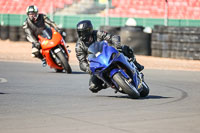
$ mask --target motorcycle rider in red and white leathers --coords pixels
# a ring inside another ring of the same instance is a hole
[[[81,70],[89,73],[90,75],[91,73],[91,69],[90,71],[89,64],[87,59],[88,51],[88,47],[94,42],[98,41],[102,41],[106,40],[109,44],[114,46],[120,52],[121,52],[130,59],[132,59],[138,70],[141,71],[144,69],[144,66],[140,65],[135,59],[133,52],[134,51],[127,46],[126,45],[122,46],[121,47],[120,41],[120,37],[116,35],[112,35],[103,31],[101,31],[93,30],[93,26],[90,20],[82,20],[84,21],[80,21],[77,25],[77,28],[78,40],[76,44],[75,50],[77,59],[78,59],[80,68]],[[93,93],[97,93],[100,90],[107,87],[102,80],[101,80],[94,75],[91,75],[91,77],[89,83],[89,88]]]
[[[56,31],[60,32],[60,30],[57,25],[44,14],[40,13],[38,13],[38,8],[34,5],[30,5],[32,6],[28,6],[26,10],[27,16],[28,16],[23,25],[23,28],[26,34],[27,38],[28,41],[32,43],[32,57],[36,57],[42,60],[43,64],[43,66],[46,66],[46,60],[45,60],[40,52],[41,47],[39,42],[38,40],[38,36],[45,28],[47,26],[53,27]]]

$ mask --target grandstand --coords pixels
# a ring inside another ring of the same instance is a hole
[[[36,5],[41,13],[44,13],[58,15],[80,15],[82,14],[87,15],[91,15],[101,17],[117,17],[128,18],[126,17],[137,18],[162,19],[166,17],[169,19],[179,19],[183,20],[187,19],[194,20],[199,20],[200,18],[199,12],[200,12],[200,0],[109,0],[109,8],[107,13],[106,4],[100,4],[104,1],[106,3],[106,0],[1,0],[0,3],[0,14],[25,14],[26,7],[30,5]]]
[[[165,1],[167,0],[110,0],[110,6],[109,13],[107,14],[111,17],[124,17],[147,18],[163,18],[165,15],[165,9],[166,3],[168,6],[168,18],[175,19],[200,19],[200,14],[199,16],[200,8],[200,1],[198,0],[168,0],[168,2]],[[105,12],[105,6],[98,4],[98,0],[22,0],[1,0],[0,3],[0,13],[7,14],[25,14],[25,10],[28,5],[37,5],[40,10],[40,12],[45,13],[51,13],[68,15],[75,14],[96,14],[102,16],[103,16],[107,15]]]
[[[61,11],[56,12],[57,15],[71,15],[86,14],[97,14],[106,8],[104,7],[106,6],[102,6],[98,4],[99,3],[94,0],[81,0],[77,2],[70,6],[60,10]]]
[[[109,10],[109,16],[122,17],[126,17],[153,18],[163,18],[165,15],[165,9],[166,3],[168,6],[168,18],[175,19],[200,19],[200,14],[199,16],[200,8],[200,1],[198,0],[167,0],[169,1],[163,0],[112,0],[112,6],[116,7],[115,8]],[[104,12],[103,16],[105,14]]]
[[[105,18],[109,18],[107,25],[116,26],[124,26],[128,18],[134,18],[140,26],[151,27],[153,28],[156,24],[160,25],[164,25],[164,19],[168,19],[168,25],[175,26],[200,26],[199,20],[200,18],[199,12],[200,12],[200,0],[108,0],[108,6],[106,6],[106,0],[0,0],[0,5],[1,23],[5,24],[5,21],[12,21],[10,20],[4,20],[8,16],[1,16],[9,14],[25,15],[25,10],[28,5],[35,5],[39,8],[39,12],[48,14],[53,18],[59,23],[66,28],[68,27],[73,28],[75,27],[74,23],[70,24],[65,24],[64,20],[72,20],[77,22],[78,20],[86,18],[90,18],[92,17],[95,23],[96,30],[101,25],[105,24]],[[21,26],[23,20],[19,20]],[[20,18],[26,18],[21,16]],[[2,18],[4,21],[2,23]],[[19,25],[18,23],[14,25]]]
[[[0,3],[0,13],[7,14],[25,14],[26,8],[27,7],[30,5],[36,5],[40,10],[40,12],[45,13],[49,13],[53,11],[54,12],[55,12],[59,9],[65,8],[67,6],[71,5],[77,1],[73,0],[1,0]]]

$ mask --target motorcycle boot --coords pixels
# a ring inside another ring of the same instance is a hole
[[[138,70],[138,71],[142,71],[144,68],[144,66],[140,64],[135,60],[134,59],[134,63]]]
[[[93,92],[94,93],[96,93],[103,89],[107,88],[107,85],[101,80],[95,76],[93,75],[91,75],[91,77],[89,81],[89,90]]]
[[[46,67],[47,63],[46,64],[46,60],[47,59],[43,58],[42,54],[41,54],[39,49],[35,47],[33,47],[32,50],[32,57],[37,58],[39,58],[42,62],[42,66],[45,67]]]
[[[42,66],[45,67],[47,66],[46,60],[43,56],[40,51],[41,48],[40,43],[36,42],[37,43],[32,43],[32,57],[34,57],[39,58],[42,62]]]
[[[45,67],[47,66],[46,59],[44,57],[42,60],[42,66]]]
[[[96,93],[102,89],[100,88],[94,84],[91,84],[89,88],[89,89],[92,93]]]
[[[107,84],[104,83],[101,85],[90,84],[89,90],[93,92],[94,93],[98,93],[100,90],[105,89],[108,87]]]
[[[128,46],[124,45],[122,48],[122,52],[125,53],[123,54],[129,58],[129,62],[131,62],[132,61],[140,72],[141,71],[144,69],[144,66],[138,63],[136,60],[133,49],[132,49]]]
[[[32,44],[32,57],[34,57],[38,58],[42,60],[43,58],[42,54],[40,52],[41,47],[39,42],[35,42],[33,43]]]
[[[38,57],[39,55],[39,49],[35,47],[33,47],[32,50],[32,57]]]

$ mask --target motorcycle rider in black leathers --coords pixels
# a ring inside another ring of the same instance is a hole
[[[90,20],[82,20],[84,21],[80,21],[77,25],[77,28],[78,40],[76,44],[75,50],[76,52],[76,56],[79,62],[79,65],[81,70],[89,73],[90,75],[91,73],[91,69],[90,71],[88,60],[87,62],[88,48],[93,42],[106,40],[109,44],[115,47],[120,52],[121,52],[131,60],[133,61],[139,71],[142,71],[144,68],[144,66],[140,65],[135,59],[133,52],[134,51],[127,46],[126,45],[122,46],[121,47],[120,41],[120,37],[116,35],[112,35],[103,31],[101,31],[93,30],[93,26]],[[96,75],[91,75],[89,82],[89,88],[93,93],[97,93],[98,91],[102,89],[107,88],[106,84],[100,79],[95,76]]]
[[[52,21],[44,14],[39,14],[38,12],[38,8],[36,6],[32,5],[30,6],[28,6],[26,10],[27,16],[28,16],[23,25],[23,28],[26,34],[27,38],[28,41],[32,43],[32,57],[36,57],[42,60],[43,64],[43,66],[46,66],[46,60],[45,60],[40,52],[41,47],[40,44],[38,40],[38,36],[45,28],[47,26],[53,27],[56,31],[60,32],[60,30],[56,24]]]

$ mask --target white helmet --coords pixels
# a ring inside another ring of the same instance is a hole
[[[26,10],[27,15],[29,16],[29,13],[35,13],[35,16],[33,17],[28,17],[32,20],[35,19],[36,20],[38,16],[38,10],[37,6],[33,5],[29,6],[28,6]]]

